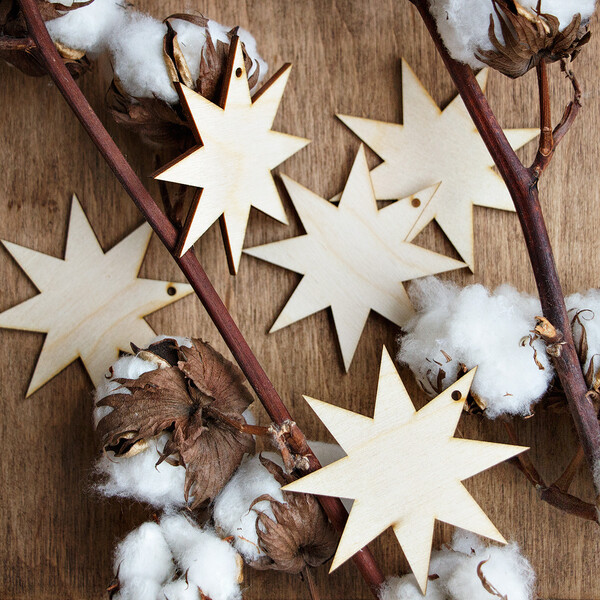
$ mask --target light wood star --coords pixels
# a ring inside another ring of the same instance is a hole
[[[348,371],[371,308],[400,327],[415,313],[401,282],[464,267],[463,263],[406,242],[412,226],[434,197],[436,186],[423,190],[419,195],[401,200],[379,210],[374,195],[364,150],[360,147],[338,207],[285,176],[283,180],[307,234],[297,237],[244,250],[248,254],[304,275],[270,331],[278,330],[327,307],[331,307],[345,367]]]
[[[187,284],[137,278],[153,229],[147,224],[142,225],[106,253],[101,248],[76,196],[73,195],[64,260],[47,255],[6,241],[1,241],[41,293],[5,311],[0,314],[0,327],[46,333],[46,337],[27,392],[28,397],[80,356],[94,384],[98,384],[111,363],[118,358],[119,350],[127,350],[131,341],[142,345],[156,335],[143,317],[189,294],[194,290]]]
[[[178,85],[182,105],[189,117],[199,146],[188,152],[158,172],[157,179],[201,188],[189,211],[180,240],[180,255],[184,254],[219,217],[231,273],[235,274],[238,269],[250,210],[252,206],[285,224],[287,220],[283,206],[270,171],[310,142],[304,139],[271,130],[292,66],[286,63],[251,99],[242,50],[238,37],[234,36],[230,46],[229,63],[224,80],[224,90],[219,106],[183,85]]]
[[[402,73],[403,125],[341,115],[337,117],[385,161],[371,171],[376,198],[381,200],[401,198],[440,181],[440,189],[411,231],[407,241],[412,240],[432,219],[436,220],[458,252],[473,271],[474,265],[473,232],[473,205],[512,211],[516,210],[502,178],[492,168],[494,164],[459,95],[442,112],[406,62],[402,60]],[[517,149],[533,139],[540,131],[536,129],[506,129],[505,133],[513,148]],[[488,71],[483,69],[476,78],[485,89]]]
[[[463,485],[461,481],[525,451],[525,447],[453,438],[475,372],[475,368],[417,412],[412,403],[388,353],[384,348],[381,363],[376,401],[373,419],[305,396],[306,400],[343,448],[348,456],[282,488],[287,491],[355,499],[331,567],[331,572],[391,526],[424,594],[426,587],[435,519],[439,520],[503,543],[504,539]]]

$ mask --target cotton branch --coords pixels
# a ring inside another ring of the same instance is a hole
[[[576,429],[591,471],[600,459],[600,426],[593,406],[587,395],[588,389],[579,362],[573,340],[568,316],[539,200],[536,174],[521,163],[509,143],[470,67],[453,59],[449,54],[438,33],[436,24],[429,10],[427,0],[410,0],[417,8],[479,132],[511,194],[522,228],[536,282],[544,316],[562,336],[563,342],[560,349],[553,358],[554,366],[562,384]],[[568,107],[555,135],[554,146],[562,137],[576,116],[578,108],[578,87],[572,78],[577,99]],[[544,65],[540,74],[541,103],[545,106],[544,89]],[[549,126],[549,109],[541,118],[543,128]],[[549,137],[546,132],[542,141],[542,151],[548,152],[547,142]],[[544,167],[552,154],[551,150],[542,162]],[[597,496],[600,491],[595,481]]]
[[[580,448],[563,473],[555,483],[547,485],[534,465],[528,453],[523,453],[510,460],[525,476],[528,481],[535,487],[541,500],[562,511],[584,519],[599,522],[598,512],[596,506],[568,493],[568,489],[584,454]],[[512,444],[519,444],[513,425],[505,420],[504,424]]]
[[[290,414],[215,290],[192,250],[179,257],[176,252],[178,232],[150,195],[100,121],[64,64],[55,47],[42,20],[35,0],[19,0],[31,38],[35,43],[48,73],[96,146],[122,185],[170,253],[193,288],[270,417],[278,426],[292,421]],[[366,547],[354,556],[353,560],[376,598],[385,578]],[[319,497],[320,502],[333,525],[339,531],[343,530],[348,515],[339,498]],[[320,464],[310,449],[302,432],[295,425],[294,436],[290,436],[289,443],[293,451],[308,458],[309,472],[320,468]]]

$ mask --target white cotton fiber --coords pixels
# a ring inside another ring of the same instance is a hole
[[[511,543],[504,546],[486,545],[474,534],[461,530],[456,530],[451,547],[432,553],[429,573],[439,575],[439,583],[445,590],[449,600],[489,600],[490,594],[485,589],[476,569],[482,562],[481,571],[487,582],[497,590],[501,596],[516,600],[533,600],[535,574],[530,563],[521,553],[517,544]]]
[[[593,359],[592,373],[597,376],[600,370],[600,290],[596,289],[591,289],[584,293],[579,293],[566,297],[566,303],[572,323],[572,330],[576,348],[579,348],[582,342],[583,328],[585,328],[588,349],[583,367],[585,374],[588,370]]]
[[[214,504],[213,517],[216,527],[224,532],[224,536],[234,536],[234,546],[247,561],[254,561],[259,559],[263,554],[258,545],[258,539],[256,531],[256,522],[258,513],[263,512],[271,518],[274,518],[269,502],[265,500],[258,503],[250,510],[250,506],[255,498],[267,493],[280,503],[284,501],[280,485],[266,468],[261,464],[258,456],[246,456],[236,472],[216,498]],[[263,453],[264,457],[275,462],[275,456],[270,456],[270,453]]]
[[[239,585],[241,565],[239,556],[232,546],[226,541],[218,537],[213,530],[207,528],[201,529],[182,514],[171,514],[163,517],[160,522],[160,526],[174,558],[181,572],[186,573],[187,582],[192,586],[198,586],[204,594],[214,600],[240,600],[242,596]]]
[[[202,53],[206,42],[206,30],[205,28],[181,19],[174,19],[170,21],[171,25],[177,34],[177,41],[186,61],[193,80],[196,81],[200,72],[200,65]]]
[[[460,529],[455,532],[451,546],[432,553],[429,571],[430,578],[425,598],[431,600],[489,600],[493,597],[485,588],[477,570],[481,564],[481,572],[487,583],[498,591],[499,596],[511,600],[533,600],[534,594],[535,574],[529,561],[521,554],[517,545],[513,543],[502,546],[488,546],[480,537]],[[402,577],[392,577],[388,578],[380,593],[380,600],[416,600],[423,598],[413,575],[409,574]]]
[[[52,20],[45,23],[53,41],[61,43],[68,47],[86,52],[93,56],[105,51],[108,37],[127,16],[126,3],[121,0],[94,0],[89,5],[66,12],[64,16]]]
[[[160,465],[156,465],[164,446],[170,437],[170,433],[164,433],[158,437],[148,440],[148,446],[146,450],[129,457],[117,457],[110,451],[106,452],[99,460],[96,465],[96,472],[102,476],[102,483],[97,485],[97,491],[108,497],[118,496],[148,503],[156,508],[183,507],[186,503],[184,495],[185,475],[185,468],[181,466],[173,466],[164,460]]]
[[[169,583],[163,587],[157,600],[200,600],[198,587],[193,584],[187,582],[182,578],[181,578]]]
[[[167,29],[166,25],[160,21],[148,15],[138,12],[130,12],[119,27],[115,28],[109,40],[109,45],[115,76],[127,92],[135,98],[151,98],[155,96],[172,104],[178,102],[178,97],[166,67],[163,54],[163,39]]]
[[[467,369],[478,368],[471,390],[488,406],[485,413],[491,419],[503,414],[528,415],[531,407],[547,390],[554,374],[542,340],[535,340],[532,345],[520,343],[536,327],[535,316],[541,312],[539,301],[533,297],[519,292],[507,285],[501,286],[491,293],[479,284],[461,288],[432,277],[414,281],[409,292],[418,314],[403,328],[405,334],[401,337],[398,360],[408,365],[426,392],[435,395],[456,381],[462,363]]]
[[[431,0],[430,9],[436,21],[439,33],[444,43],[452,57],[475,68],[485,66],[475,58],[475,53],[478,49],[489,50],[493,48],[489,38],[488,32],[490,21],[490,15],[494,15],[496,37],[503,41],[498,19],[493,9],[492,0]],[[555,15],[559,19],[561,29],[567,26],[578,11],[584,20],[590,18],[595,8],[595,0],[542,0],[541,11]],[[521,0],[521,4],[527,8],[536,8],[537,0]]]
[[[160,526],[153,522],[146,522],[126,536],[124,540],[117,546],[114,561],[114,571],[118,574],[121,584],[135,577],[146,579],[162,584],[174,576],[175,572],[175,566],[172,560],[171,551],[166,541]]]
[[[447,596],[437,580],[429,581],[427,587],[426,593],[424,596],[417,584],[414,575],[410,574],[402,577],[391,577],[387,578],[379,593],[379,600],[447,600]]]

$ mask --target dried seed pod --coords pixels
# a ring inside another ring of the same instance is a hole
[[[97,406],[107,406],[114,409],[99,421],[98,430],[104,449],[112,451],[118,456],[128,453],[142,440],[147,440],[166,431],[172,433],[157,464],[165,460],[173,460],[186,468],[185,499],[193,497],[192,508],[196,508],[217,495],[239,465],[245,453],[254,451],[254,440],[252,436],[239,430],[246,423],[242,414],[253,400],[243,381],[243,376],[237,367],[201,340],[192,339],[192,347],[180,346],[172,338],[155,344],[146,349],[161,360],[160,368],[144,373],[137,379],[117,380],[127,392],[110,394],[98,402]],[[172,365],[176,352],[177,362]]]
[[[27,38],[28,34],[26,22],[17,0],[0,0],[0,34],[12,38]],[[46,74],[46,70],[38,57],[36,49],[23,47],[14,49],[0,49],[0,58],[5,60],[26,74],[32,76],[42,76]],[[91,64],[85,53],[65,46],[59,43],[55,43],[56,48],[73,77],[78,77],[91,69]],[[82,2],[76,2],[69,6],[44,0],[35,0],[43,20],[50,21],[62,16],[67,12],[90,4],[93,0],[86,0]]]
[[[163,58],[171,81],[182,83],[214,102],[218,102],[223,78],[227,62],[229,45],[221,40],[213,40],[208,25],[209,20],[203,16],[180,14],[173,14],[165,19],[166,31],[163,40]],[[115,77],[106,97],[107,105],[114,119],[126,128],[135,132],[148,144],[159,147],[172,148],[181,152],[194,145],[194,136],[179,103],[172,105],[160,98],[139,98],[131,96]],[[189,65],[178,41],[175,21],[184,21],[198,27],[198,35],[204,36],[205,40],[198,64]],[[260,66],[258,61],[248,81],[251,90],[260,78]],[[245,59],[247,72],[251,73],[253,62],[242,43]],[[229,40],[238,31],[237,27],[226,33]],[[191,73],[198,73],[196,78]]]
[[[275,519],[271,519],[266,513],[259,512],[256,522],[256,529],[259,547],[265,555],[249,563],[253,567],[259,569],[272,569],[292,573],[299,573],[306,567],[316,567],[329,560],[335,551],[337,543],[337,537],[324,512],[314,496],[283,491],[284,502],[279,502],[269,495],[263,495],[255,499],[250,508],[262,501],[269,501]],[[280,467],[268,459],[261,457],[261,463],[281,485],[292,482],[293,478],[285,474]]]
[[[575,14],[571,22],[560,32],[558,18],[552,14],[540,13],[523,7],[515,0],[492,0],[495,12],[498,18],[503,38],[503,43],[497,38],[493,15],[490,16],[489,37],[494,49],[490,50],[479,49],[476,53],[476,59],[512,78],[520,77],[543,60],[551,62],[567,58],[575,59],[581,48],[590,38],[587,23],[582,23],[581,14]]]

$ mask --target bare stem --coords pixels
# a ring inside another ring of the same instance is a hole
[[[556,483],[547,485],[537,470],[527,452],[519,455],[510,461],[521,470],[527,479],[536,489],[539,495],[540,499],[560,510],[578,517],[598,523],[598,512],[593,504],[588,503],[573,495],[569,494],[567,490],[576,468],[575,462],[576,456]],[[513,425],[506,420],[504,424],[512,443],[519,444]],[[562,486],[567,484],[566,488]]]
[[[578,435],[591,471],[600,457],[600,426],[592,403],[587,396],[588,389],[577,356],[563,295],[538,197],[537,178],[534,173],[523,165],[514,152],[487,101],[470,67],[451,58],[438,33],[435,21],[429,11],[427,0],[411,0],[420,13],[453,80],[476,126],[511,194],[520,221],[532,266],[544,315],[562,336],[562,342],[559,350],[553,358],[554,365],[561,382]],[[574,107],[561,128],[559,139],[573,119],[577,109]]]
[[[48,34],[35,0],[19,0],[30,34],[36,45],[48,73],[118,179],[170,253],[190,283],[272,420],[279,425],[291,420],[290,414],[209,280],[192,250],[179,257],[175,251],[179,233],[150,195],[102,124],[65,66]],[[384,581],[383,575],[369,550],[365,548],[354,555],[353,560],[375,597]],[[348,514],[339,498],[317,497],[333,525],[339,531],[343,530]],[[304,435],[296,426],[295,435],[290,438],[289,442],[295,452],[307,456],[309,471],[316,470],[321,466],[309,447]]]

